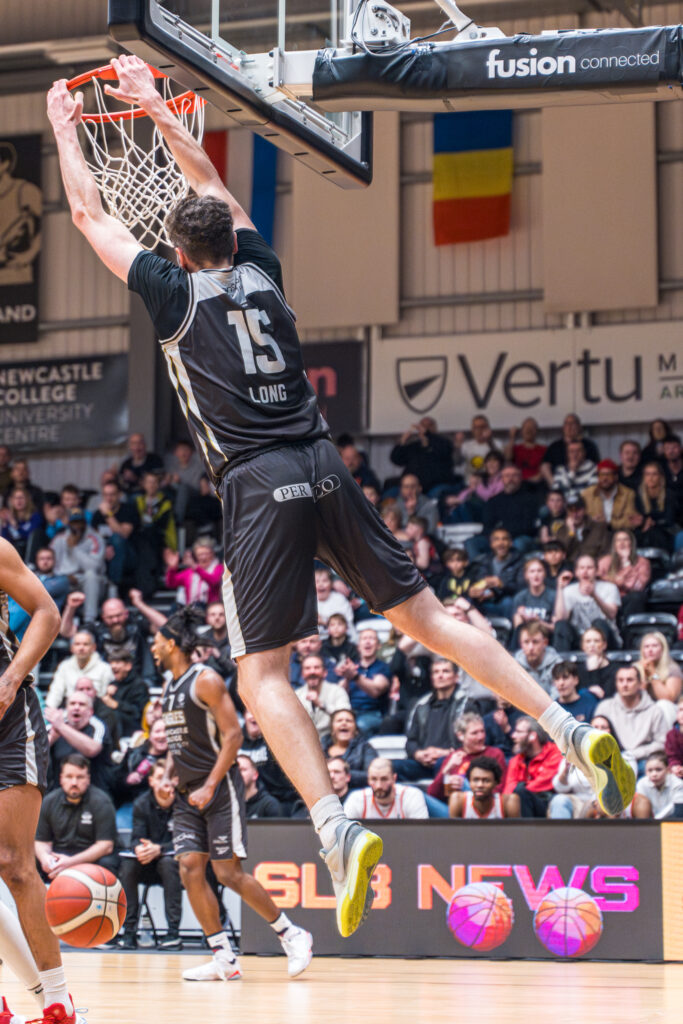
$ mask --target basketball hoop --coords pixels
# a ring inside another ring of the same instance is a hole
[[[84,154],[87,163],[94,176],[108,213],[125,225],[146,248],[152,248],[160,242],[170,245],[164,230],[164,218],[171,207],[189,191],[188,183],[178,167],[164,138],[143,109],[132,104],[121,107],[121,103],[105,93],[103,83],[118,80],[115,71],[107,64],[68,81],[67,88],[72,91],[86,88],[85,102],[94,108],[93,112],[84,111],[81,123],[88,141],[89,151]],[[203,137],[205,101],[190,91],[179,92],[167,76],[148,65],[156,81],[163,99],[169,109],[199,143]],[[144,127],[145,118],[152,126],[151,139]]]

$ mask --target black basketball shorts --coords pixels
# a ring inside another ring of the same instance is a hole
[[[231,470],[223,479],[220,490],[223,506],[225,565],[223,595],[232,657],[279,647],[317,632],[318,622],[313,560],[319,559],[337,573],[376,612],[386,611],[422,590],[427,584],[345,467],[334,445],[326,439],[292,444],[260,454]]]
[[[23,685],[18,691],[14,701],[0,721],[0,790],[28,784],[35,786],[43,793],[46,789],[49,757],[49,746],[46,729],[39,701],[32,687]]]
[[[208,854],[211,860],[230,860],[234,855],[243,860],[247,854],[246,831],[246,819],[242,779],[235,763],[218,786],[211,801],[201,810],[189,803],[190,791],[178,791],[173,808],[173,834],[174,854],[177,859],[186,853],[195,852]],[[200,788],[194,785],[191,789]]]

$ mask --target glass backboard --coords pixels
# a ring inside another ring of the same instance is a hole
[[[109,32],[123,48],[135,53],[185,87],[193,90],[223,112],[227,124],[246,126],[345,189],[369,184],[372,176],[372,114],[356,112],[326,113],[316,108],[300,87],[294,92],[283,88],[284,53],[296,57],[304,82],[310,77],[316,51],[338,44],[348,31],[350,0],[109,0]]]

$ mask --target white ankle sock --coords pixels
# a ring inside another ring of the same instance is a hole
[[[343,823],[346,819],[340,800],[336,795],[332,794],[324,797],[317,801],[310,810],[311,817],[314,827],[320,838],[324,850],[330,849],[336,841],[336,831],[339,824]]]
[[[74,1009],[73,1004],[69,995],[63,965],[56,968],[40,972],[39,976],[43,986],[44,994],[45,1006],[48,1007],[53,1004],[58,1003],[63,1005],[68,1015],[73,1014]]]
[[[552,702],[543,714],[539,717],[538,722],[546,731],[562,752],[566,754],[569,738],[578,724],[574,716],[564,709],[556,702]]]
[[[234,963],[236,959],[231,947],[227,932],[223,931],[207,936],[207,941],[213,954],[222,960],[226,960],[231,963]]]
[[[296,927],[292,923],[284,912],[281,912],[279,916],[274,921],[269,922],[270,926],[280,938],[286,937],[290,929],[295,931]]]
[[[0,902],[0,959],[6,963],[37,1001],[40,1009],[44,1008],[43,990],[37,966],[29,947],[18,919],[4,903]]]

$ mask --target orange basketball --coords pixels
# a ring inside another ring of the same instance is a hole
[[[126,897],[120,882],[110,871],[98,865],[84,864],[62,871],[49,886],[46,896],[46,917],[53,933],[66,943],[79,947],[88,947],[108,942],[118,933],[124,921],[126,910]]]

